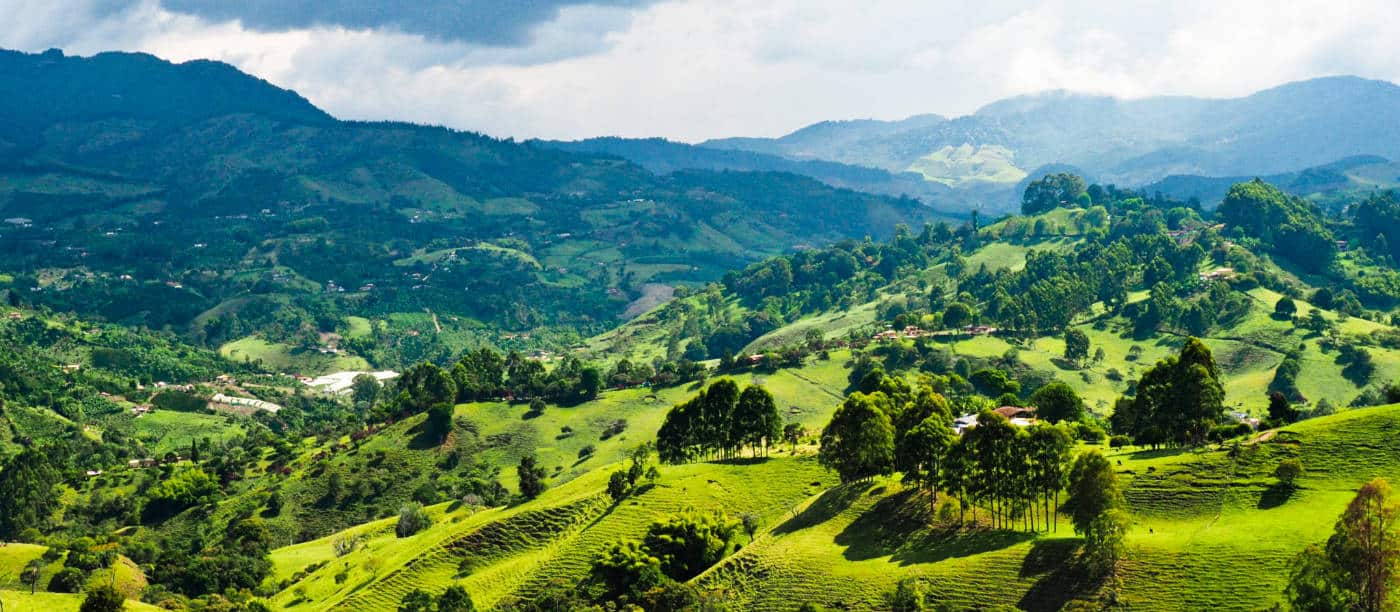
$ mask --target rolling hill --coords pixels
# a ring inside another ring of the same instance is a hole
[[[575,153],[426,126],[343,122],[330,117],[294,94],[215,62],[169,63],[141,54],[105,53],[85,59],[54,52],[34,55],[5,51],[0,62],[0,181],[0,237],[6,249],[5,271],[26,300],[105,319],[178,331],[199,342],[218,345],[256,333],[270,341],[296,344],[297,319],[317,321],[321,332],[334,332],[346,316],[436,313],[460,319],[461,337],[449,350],[487,341],[497,331],[560,327],[592,333],[612,326],[650,286],[711,281],[726,270],[770,255],[850,237],[887,235],[895,223],[933,219],[938,213],[914,200],[866,195],[788,173],[684,170],[660,175],[613,157]],[[396,362],[392,347],[377,359]]]

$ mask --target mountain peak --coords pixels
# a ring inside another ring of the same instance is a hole
[[[0,133],[23,137],[62,121],[116,118],[181,123],[227,114],[252,113],[294,123],[319,124],[335,120],[300,95],[243,72],[224,62],[197,60],[176,64],[145,53],[105,52],[88,57],[65,55],[61,50],[53,49],[37,54],[0,49],[0,118]]]

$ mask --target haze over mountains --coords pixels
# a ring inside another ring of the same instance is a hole
[[[1394,160],[1400,153],[1400,87],[1388,82],[1341,76],[1289,83],[1237,99],[1158,97],[1130,100],[1057,91],[1011,98],[989,104],[971,115],[949,119],[935,115],[922,115],[899,121],[823,121],[778,138],[724,138],[666,150],[655,144],[643,147],[603,139],[569,144],[569,148],[617,153],[649,167],[738,166],[733,156],[719,161],[708,150],[739,151],[795,161],[819,160],[882,170],[892,174],[876,191],[914,175],[936,185],[910,194],[1005,210],[1015,201],[1026,178],[1050,168],[1071,167],[1098,181],[1136,187],[1177,175],[1224,177],[1283,174],[1366,154]],[[809,166],[792,169],[834,183],[832,168]],[[775,164],[769,157],[748,158],[753,166]]]

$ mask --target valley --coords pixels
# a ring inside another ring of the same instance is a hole
[[[6,610],[88,610],[98,600],[126,610],[804,610],[1334,609],[1364,596],[1349,550],[1393,556],[1392,542],[1357,539],[1358,528],[1391,535],[1395,503],[1383,479],[1400,479],[1400,200],[1388,156],[1343,137],[1324,150],[1275,148],[1302,128],[1261,124],[1260,109],[1295,108],[1304,123],[1331,126],[1360,99],[1389,101],[1394,85],[1346,77],[1303,82],[1236,99],[1122,100],[1052,93],[993,102],[969,117],[820,123],[776,139],[517,141],[434,127],[338,120],[296,94],[216,62],[172,63],[142,54],[0,54],[0,412],[0,601]],[[1392,106],[1343,128],[1384,141]],[[1319,105],[1313,91],[1331,91],[1347,103]]]

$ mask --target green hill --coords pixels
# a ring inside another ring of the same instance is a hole
[[[351,348],[380,366],[400,365],[497,341],[499,330],[532,332],[553,348],[607,329],[653,284],[701,283],[764,257],[845,238],[887,234],[896,222],[929,220],[938,214],[915,200],[852,192],[789,173],[685,170],[660,175],[616,158],[409,124],[338,122],[295,95],[215,62],[168,63],[143,54],[106,53],[89,58],[4,52],[0,101],[0,208],[9,250],[1,272],[24,301],[120,323],[175,331],[193,343],[214,347],[255,335],[267,342],[314,348],[318,333],[347,332],[347,316],[385,320],[431,312],[461,320],[452,333],[410,341],[371,335]],[[389,331],[403,335],[413,328],[399,323]]]

